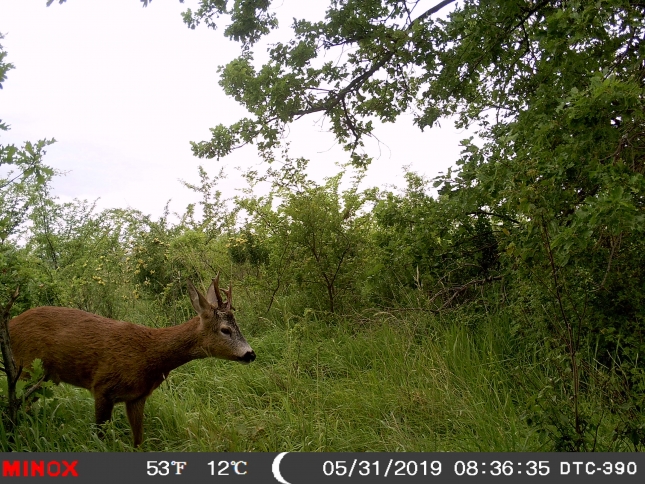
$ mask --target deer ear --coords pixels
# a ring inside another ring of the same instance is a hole
[[[206,299],[193,285],[189,280],[187,283],[188,290],[192,305],[196,312],[200,315],[205,312],[210,308],[210,305]]]

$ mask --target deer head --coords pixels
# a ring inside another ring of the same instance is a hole
[[[203,353],[198,357],[214,357],[237,361],[247,364],[255,360],[256,355],[241,333],[233,314],[231,285],[226,291],[219,289],[219,273],[212,281],[205,297],[188,281],[188,289],[191,302],[200,319],[201,328],[200,332],[201,340],[196,350]],[[223,301],[222,292],[226,297],[226,302]]]

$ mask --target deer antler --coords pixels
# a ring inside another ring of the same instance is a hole
[[[225,310],[233,310],[232,303],[232,288],[230,284],[229,285],[228,290],[222,290],[222,291],[226,296],[227,297]]]
[[[212,284],[208,291],[207,298],[212,305],[216,299],[218,309],[223,309],[224,304],[222,298],[219,287],[219,272],[213,280],[212,278]]]

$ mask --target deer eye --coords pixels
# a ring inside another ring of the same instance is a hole
[[[231,332],[230,328],[226,327],[222,327],[220,331],[224,334],[228,336],[231,336],[232,332]]]

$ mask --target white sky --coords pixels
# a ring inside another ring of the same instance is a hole
[[[197,0],[155,0],[145,9],[138,0],[68,0],[66,4],[46,7],[46,0],[2,0],[0,7],[0,32],[6,35],[2,43],[8,53],[7,60],[15,65],[0,91],[0,119],[12,126],[10,132],[0,133],[0,144],[16,143],[54,137],[58,142],[48,148],[45,163],[67,173],[53,181],[54,194],[62,200],[100,198],[99,208],[130,207],[158,216],[170,198],[172,211],[182,212],[188,203],[198,201],[198,196],[182,186],[178,180],[198,182],[197,166],[201,164],[212,175],[224,166],[229,179],[221,191],[230,196],[245,185],[235,167],[247,167],[259,161],[253,146],[244,147],[222,161],[193,158],[189,142],[210,139],[209,129],[220,123],[229,124],[245,116],[245,110],[224,95],[218,83],[217,67],[238,56],[239,46],[223,38],[222,29],[214,31],[202,26],[192,31],[184,25],[179,14],[189,7],[195,8]],[[405,116],[397,124],[379,127],[376,133],[382,144],[370,143],[366,150],[377,158],[371,167],[366,182],[369,186],[402,185],[403,166],[411,166],[413,170],[432,178],[454,163],[460,153],[459,140],[468,135],[454,129],[449,121],[422,134]],[[318,179],[335,172],[334,162],[346,160],[346,155],[320,127],[320,116],[314,115],[299,121],[290,134],[293,155],[312,159],[312,176]],[[292,17],[320,17],[328,2],[286,0],[277,7],[282,29],[277,35],[287,39]]]

